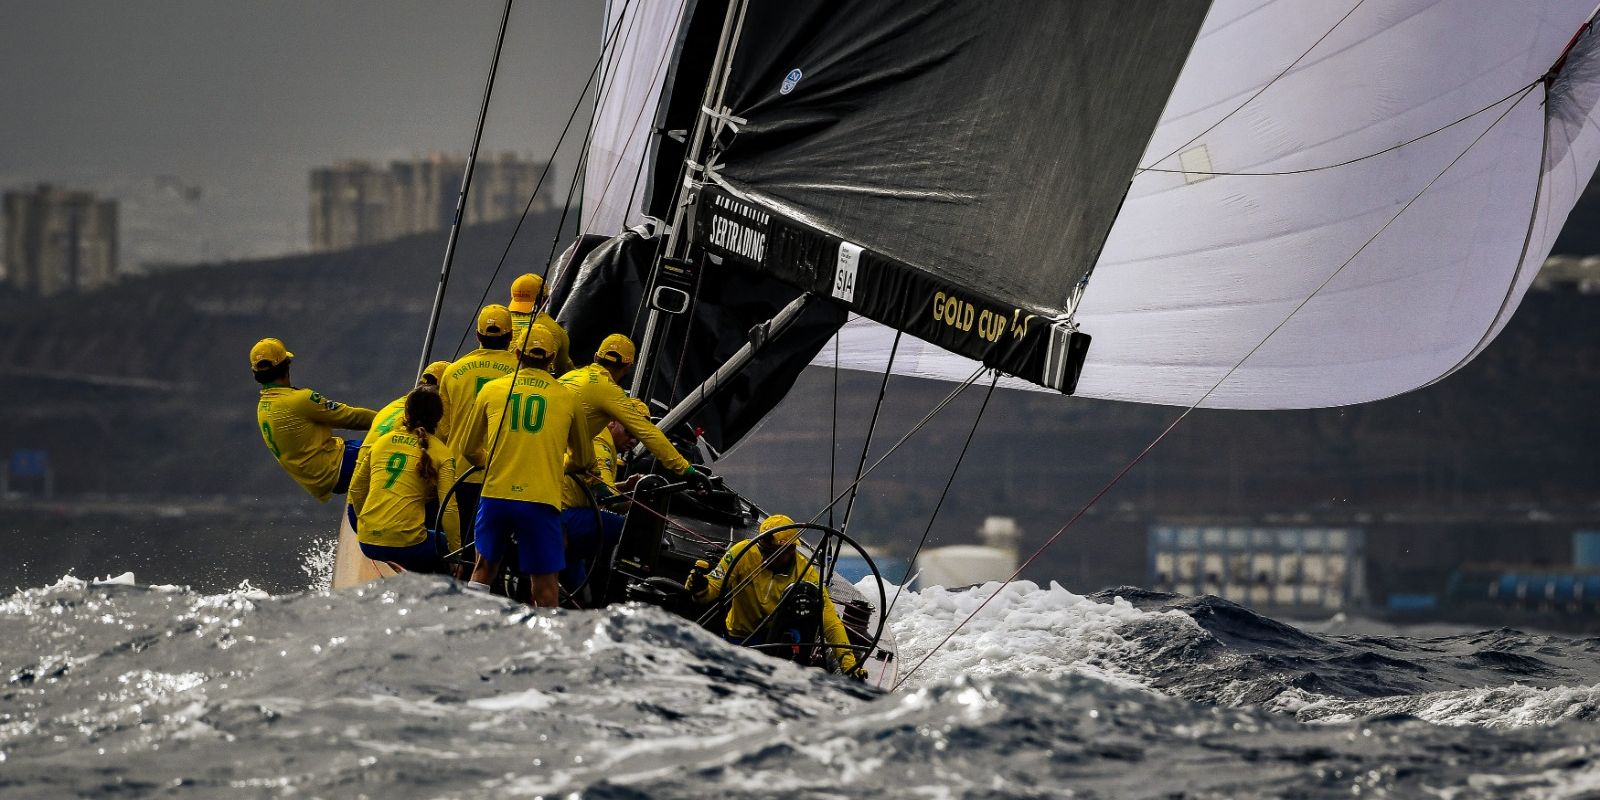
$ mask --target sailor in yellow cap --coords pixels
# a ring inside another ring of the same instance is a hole
[[[799,552],[802,529],[787,515],[774,514],[761,521],[758,538],[733,543],[713,570],[706,574],[707,562],[698,562],[684,583],[696,602],[707,603],[720,599],[726,590],[736,593],[727,599],[726,636],[730,642],[750,646],[781,644],[805,644],[815,640],[816,632],[800,630],[794,615],[784,613],[796,586],[814,586],[820,595],[822,637],[832,648],[842,673],[858,678],[865,677],[834,605],[809,556]],[[780,649],[762,648],[771,655],[782,654]]]
[[[556,350],[553,374],[561,375],[575,368],[570,352],[570,342],[567,332],[543,308],[547,298],[543,277],[533,273],[525,273],[514,280],[511,290],[511,300],[509,304],[515,336],[514,341],[520,341],[530,324],[536,322],[545,326],[554,335]]]
[[[557,575],[565,565],[560,509],[565,473],[591,473],[595,463],[578,398],[550,374],[555,348],[553,335],[540,324],[531,326],[519,349],[520,368],[514,373],[484,384],[460,430],[460,449],[472,463],[485,467],[485,477],[476,519],[477,557],[470,587],[486,589],[502,561],[510,555],[514,540],[519,570],[530,576],[533,604],[553,608],[559,600]],[[578,456],[564,465],[564,456],[569,450]]]
[[[267,447],[283,468],[314,497],[325,503],[333,494],[342,494],[347,490],[360,448],[359,440],[344,440],[332,435],[333,428],[366,431],[373,423],[374,411],[364,408],[345,405],[325,398],[313,389],[293,387],[289,376],[293,355],[278,338],[264,338],[252,347],[249,356],[253,376],[261,387],[257,413],[258,426]]]
[[[593,363],[562,375],[560,381],[576,392],[581,398],[588,428],[597,431],[612,421],[620,423],[630,435],[639,440],[664,468],[703,489],[711,489],[709,477],[696,470],[686,458],[678,452],[665,435],[623,390],[620,384],[632,368],[635,356],[634,343],[626,336],[617,332],[606,337],[597,350]]]
[[[380,437],[389,434],[401,420],[409,393],[392,401],[376,411],[373,424],[360,444],[362,449],[368,448]],[[437,394],[439,385],[439,379],[451,363],[442,360],[429,363],[415,388],[432,388]],[[436,435],[443,439],[447,429],[442,421],[437,426]]]
[[[360,549],[369,559],[397,563],[406,570],[418,572],[445,572],[449,568],[444,556],[459,547],[457,514],[450,489],[455,479],[456,459],[448,446],[434,436],[445,409],[435,388],[424,383],[403,398],[403,418],[360,452],[347,497],[358,518],[355,526]],[[441,508],[439,529],[432,529],[431,508]]]
[[[472,404],[480,389],[490,381],[509,375],[517,369],[516,355],[509,349],[513,338],[511,313],[504,305],[490,304],[480,309],[475,328],[479,347],[446,366],[439,382],[441,398],[445,407],[445,416],[438,435],[461,457],[467,456],[457,440],[457,431],[461,430],[472,410]],[[473,522],[483,482],[481,472],[462,478],[456,488],[456,501],[461,516],[460,525],[463,542],[473,542]],[[467,470],[463,463],[461,471]]]

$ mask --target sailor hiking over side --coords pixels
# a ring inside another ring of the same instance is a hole
[[[344,440],[332,435],[333,428],[366,432],[371,427],[375,412],[365,408],[345,405],[326,398],[314,390],[294,387],[289,376],[294,355],[277,338],[264,338],[251,348],[250,359],[253,376],[261,387],[257,413],[258,428],[268,449],[290,476],[319,501],[326,502],[332,495],[345,493],[353,472],[360,444],[358,440]]]
[[[592,364],[566,373],[559,379],[580,397],[588,429],[598,431],[611,421],[616,421],[633,437],[639,440],[667,471],[688,481],[699,489],[712,489],[709,476],[697,471],[687,459],[677,451],[668,438],[624,391],[619,384],[632,369],[635,356],[634,343],[624,334],[612,334],[605,338],[597,350]]]
[[[549,374],[554,358],[554,337],[542,325],[531,326],[519,349],[520,366],[516,373],[484,384],[459,432],[459,448],[470,461],[486,468],[483,489],[474,525],[477,538],[477,561],[472,574],[472,588],[487,588],[502,561],[511,554],[514,541],[518,570],[530,576],[533,604],[552,608],[559,603],[558,573],[566,566],[559,510],[567,471],[586,473],[593,471],[595,459],[578,397]],[[571,463],[563,465],[568,450],[575,454]]]
[[[391,561],[412,572],[445,572],[447,567],[444,556],[459,547],[457,512],[449,489],[455,482],[456,460],[448,446],[434,435],[445,410],[436,388],[423,384],[406,396],[401,420],[360,452],[348,494],[349,501],[357,516],[356,533],[363,554],[376,561]],[[436,508],[442,507],[440,530],[429,529]]]

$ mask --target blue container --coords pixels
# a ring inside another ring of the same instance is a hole
[[[1577,567],[1600,567],[1600,531],[1584,530],[1574,532],[1572,536],[1572,564]]]

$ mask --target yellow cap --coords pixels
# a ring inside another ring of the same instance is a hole
[[[624,364],[632,364],[635,357],[635,347],[632,341],[625,335],[617,333],[608,336],[603,340],[596,352],[595,361],[607,361]]]
[[[445,371],[451,363],[443,360],[430,363],[425,369],[423,373],[424,378],[431,378],[434,385],[439,384]]]
[[[263,338],[252,347],[250,353],[250,363],[253,371],[263,371],[279,365],[286,360],[293,358],[293,354],[287,350],[283,343],[278,338]]]
[[[512,322],[509,309],[502,305],[492,304],[483,308],[478,316],[476,329],[478,334],[488,336],[500,336],[512,332]]]
[[[759,533],[764,534],[776,528],[794,525],[795,521],[789,516],[782,514],[773,514],[764,519],[759,526]],[[773,535],[772,540],[782,545],[791,544],[799,538],[801,528],[793,528]]]
[[[525,336],[518,346],[519,351],[523,354],[542,359],[556,352],[555,338],[552,332],[542,324],[534,323],[527,328]]]
[[[536,304],[542,291],[544,282],[541,276],[531,273],[526,273],[515,279],[511,289],[511,301],[508,310],[518,313],[528,313],[532,311]]]

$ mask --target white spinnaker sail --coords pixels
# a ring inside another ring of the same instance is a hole
[[[1077,391],[1079,396],[1166,404],[1255,409],[1335,406],[1376,400],[1428,384],[1465,363],[1502,328],[1530,284],[1600,156],[1595,107],[1600,88],[1600,48],[1586,35],[1551,88],[1547,147],[1545,88],[1536,84],[1594,10],[1593,1],[1357,0],[1319,3],[1217,0],[1140,164],[1191,174],[1145,171],[1136,177],[1083,298],[1076,319],[1094,339]],[[977,364],[910,337],[902,337],[895,373],[951,380],[966,379]],[[841,332],[839,363],[846,368],[883,369],[894,331],[860,319]],[[1302,174],[1261,176],[1192,174],[1298,171]],[[1441,131],[1381,155],[1372,155],[1443,127]],[[813,363],[833,365],[831,345]]]
[[[591,128],[591,141],[584,178],[582,231],[609,236],[643,221],[639,200],[645,184],[640,169],[650,138],[650,131],[686,0],[608,0],[605,35],[615,34],[616,41],[606,45],[599,100]]]

